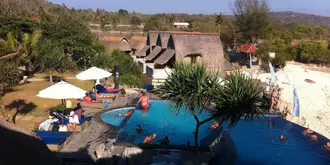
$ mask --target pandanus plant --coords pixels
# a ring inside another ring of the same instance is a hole
[[[199,129],[201,125],[215,119],[219,119],[220,123],[229,122],[229,127],[233,127],[242,117],[247,117],[250,119],[257,115],[261,115],[266,111],[260,108],[260,103],[262,99],[261,91],[256,81],[237,72],[229,75],[224,81],[224,83],[221,83],[219,74],[207,70],[203,65],[195,64],[175,63],[173,70],[163,85],[153,91],[159,98],[170,101],[172,109],[175,113],[180,113],[183,109],[184,113],[192,115],[196,122],[195,133],[194,131],[195,147],[198,148],[199,144],[198,135]],[[213,110],[213,112],[207,119],[202,119],[198,116],[205,110],[204,105],[212,103],[216,105]]]

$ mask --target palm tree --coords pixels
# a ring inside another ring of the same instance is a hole
[[[219,35],[220,35],[221,29],[220,25],[224,22],[223,14],[221,12],[219,15],[217,14],[214,15],[215,19],[214,17],[215,26],[218,27],[219,31]]]
[[[259,85],[259,81],[252,78],[238,71],[237,71],[227,76],[222,85],[218,89],[213,96],[214,98],[213,100],[216,105],[215,110],[213,115],[219,120],[221,124],[225,122],[229,122],[228,128],[231,128],[235,126],[239,120],[243,117],[244,119],[253,120],[254,117],[262,116],[267,113],[267,109],[263,107],[262,90]]]
[[[22,40],[23,42],[21,43],[16,40],[14,36],[11,32],[7,34],[7,43],[11,48],[13,53],[10,53],[6,55],[0,57],[0,60],[4,60],[15,59],[19,60],[20,64],[24,66],[29,77],[31,76],[31,72],[30,72],[32,65],[32,61],[35,56],[35,55],[34,51],[38,41],[41,36],[42,32],[38,30],[37,30],[32,33],[33,34],[25,33],[24,34]]]
[[[198,148],[198,135],[199,127],[203,124],[214,119],[219,119],[221,124],[225,122],[229,121],[229,127],[233,127],[242,117],[246,117],[251,120],[256,115],[263,115],[266,111],[261,109],[261,102],[262,98],[261,91],[256,81],[239,73],[235,73],[228,76],[224,81],[224,85],[220,85],[219,75],[216,73],[208,71],[203,65],[195,65],[180,63],[176,63],[172,72],[168,77],[164,85],[153,91],[156,95],[162,99],[169,100],[173,108],[172,108],[175,113],[179,113],[182,109],[188,114],[192,115],[196,122],[196,126],[194,134],[195,138],[195,147]],[[200,120],[199,116],[204,110],[204,105],[213,103],[216,105],[212,114],[206,119]]]
[[[195,137],[195,147],[198,148],[198,135],[199,127],[203,124],[215,118],[215,116],[210,116],[209,118],[202,120],[199,119],[199,115],[205,110],[203,108],[205,104],[209,104],[212,100],[214,92],[218,87],[219,75],[208,72],[203,65],[193,65],[181,63],[176,63],[174,69],[167,79],[164,85],[154,91],[155,94],[162,99],[169,100],[172,106],[175,113],[180,113],[182,107],[187,107],[183,109],[187,114],[191,114],[196,121],[196,128],[194,133]]]

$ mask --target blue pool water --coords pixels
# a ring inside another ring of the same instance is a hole
[[[119,127],[122,126],[127,118],[123,116],[119,116],[119,114],[124,114],[129,111],[129,110],[133,108],[131,107],[127,107],[129,108],[123,108],[110,111],[105,113],[101,115],[101,119],[105,122],[112,125],[113,126]]]
[[[327,150],[321,147],[326,143],[327,139],[320,135],[318,137],[318,141],[311,141],[309,137],[302,134],[304,128],[278,117],[267,118],[269,117],[257,118],[254,122],[241,121],[229,132],[234,141],[238,152],[236,165],[308,165],[330,165],[330,150]],[[288,139],[288,142],[272,141],[282,134]]]
[[[234,141],[238,151],[236,165],[302,165],[306,164],[311,165],[330,165],[330,150],[323,149],[322,146],[326,143],[327,139],[319,135],[319,141],[311,141],[309,137],[302,134],[304,128],[276,116],[256,118],[253,122],[240,121],[234,128],[230,130],[230,134]],[[195,129],[195,121],[192,116],[181,113],[177,115],[170,111],[170,107],[166,101],[152,101],[148,112],[143,112],[139,109],[135,110],[130,118],[122,117],[113,117],[126,112],[132,108],[127,108],[106,112],[101,116],[102,120],[112,125],[118,126],[122,126],[122,129],[117,136],[117,141],[137,143],[141,143],[146,136],[156,132],[157,135],[155,142],[165,136],[169,136],[170,140],[170,144],[177,144],[175,145],[185,144],[189,140],[193,146],[194,138],[192,133]],[[199,138],[202,142],[213,134],[218,134],[218,131],[215,132],[208,129],[212,121],[201,126],[199,132]],[[277,141],[271,141],[277,138],[281,133],[288,139],[288,143]],[[138,123],[145,131],[138,135],[135,129]],[[205,111],[200,116],[201,119],[208,117],[209,113]]]
[[[157,143],[159,139],[169,136],[170,144],[177,145],[186,145],[189,140],[192,146],[194,142],[194,136],[192,132],[196,131],[195,130],[195,120],[190,114],[186,115],[183,111],[177,115],[173,112],[169,111],[170,107],[167,102],[163,101],[158,101],[152,100],[148,112],[144,112],[140,109],[136,109],[128,121],[126,125],[120,132],[117,136],[117,141],[137,143],[142,143],[145,137],[156,132],[157,136],[154,142]],[[201,126],[199,132],[199,139],[201,140],[206,137],[211,133],[216,131],[208,129],[212,121],[211,121]],[[106,118],[106,116],[113,116],[112,111],[110,111],[102,115],[105,122],[112,124],[118,125],[118,120],[125,117]],[[140,125],[144,131],[140,135],[136,131],[136,125]],[[205,111],[198,118],[203,119],[209,117],[209,113]],[[125,113],[129,109],[124,109]]]

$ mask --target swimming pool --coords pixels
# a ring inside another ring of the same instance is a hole
[[[289,122],[278,116],[271,116],[267,117],[257,118],[252,122],[240,121],[234,128],[229,131],[235,143],[238,151],[236,165],[291,165],[302,164],[323,165],[330,164],[330,151],[323,149],[322,146],[326,143],[327,139],[319,135],[319,141],[311,141],[310,138],[302,134],[304,128]],[[176,115],[168,109],[171,108],[166,101],[156,101],[152,100],[151,104],[148,112],[143,112],[139,109],[135,110],[129,120],[125,117],[113,117],[126,112],[132,108],[127,108],[106,112],[101,116],[102,120],[110,124],[123,127],[116,137],[117,141],[122,142],[141,143],[146,136],[155,133],[157,134],[156,141],[168,135],[170,139],[170,144],[180,145],[181,144],[186,145],[188,139],[193,146],[194,141],[194,137],[192,133],[195,129],[195,121],[191,115],[186,115],[183,113]],[[208,129],[212,121],[201,126],[199,132],[199,139],[203,142],[208,138],[219,134],[219,130],[213,131]],[[288,139],[288,143],[279,141],[271,142],[275,139],[282,134]],[[135,127],[140,124],[145,131],[138,135],[135,129]],[[206,118],[209,114],[207,111],[201,114],[200,118]]]
[[[170,144],[177,145],[186,145],[189,140],[192,146],[194,142],[194,136],[192,132],[196,131],[195,130],[195,120],[191,115],[187,115],[183,113],[183,112],[177,115],[169,110],[171,106],[165,101],[152,100],[148,112],[144,112],[138,108],[135,110],[130,118],[122,129],[117,136],[117,141],[121,142],[142,143],[145,137],[156,132],[157,136],[154,142],[157,143],[159,139],[161,139],[168,135],[170,140]],[[102,120],[110,124],[118,125],[120,119],[124,119],[126,117],[110,117],[115,113],[123,113],[127,112],[129,108],[122,111],[123,112],[117,111],[115,112],[110,111],[102,115]],[[202,140],[212,133],[216,132],[216,131],[208,129],[212,121],[211,121],[201,126],[199,132],[199,139]],[[199,116],[201,119],[209,117],[209,113],[206,111]],[[136,125],[140,125],[143,130],[139,135],[136,130]]]
[[[327,139],[320,135],[318,137],[318,141],[311,141],[309,137],[302,134],[304,128],[293,123],[287,121],[279,117],[266,117],[262,118],[258,118],[252,122],[241,121],[229,132],[234,141],[238,151],[236,165],[302,165],[306,164],[315,165],[323,165],[330,164],[330,151],[322,148],[322,146],[326,143]],[[271,142],[277,137],[282,134],[288,139],[288,142],[277,141]]]

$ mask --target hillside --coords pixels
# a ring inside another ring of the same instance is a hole
[[[298,13],[287,11],[289,12],[272,12],[271,15],[272,16],[274,20],[282,23],[295,22],[305,24],[309,24],[326,26],[330,26],[330,17],[322,16],[311,14]]]

